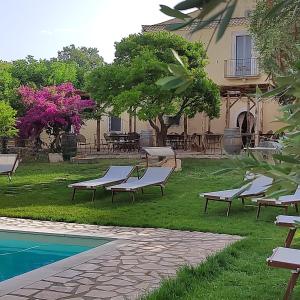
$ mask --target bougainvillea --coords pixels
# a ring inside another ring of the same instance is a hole
[[[73,127],[74,133],[78,133],[83,123],[81,114],[85,109],[94,107],[94,101],[90,100],[82,100],[71,83],[66,83],[56,86],[50,86],[37,90],[27,86],[21,86],[19,90],[22,100],[27,110],[24,116],[18,119],[18,126],[20,133],[20,137],[26,139],[31,138],[36,140],[40,138],[41,133],[45,130],[47,134],[53,137],[50,147],[51,150],[55,151],[59,150],[59,138],[61,133],[66,132],[70,132]]]

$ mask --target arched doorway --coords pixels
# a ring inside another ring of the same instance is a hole
[[[252,113],[250,111],[247,115],[247,111],[244,111],[240,113],[237,118],[236,126],[240,128],[240,131],[242,135],[243,145],[246,146],[251,146],[252,136],[255,131],[255,119]],[[248,115],[248,119],[247,117]]]

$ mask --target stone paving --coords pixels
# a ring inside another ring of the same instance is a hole
[[[176,270],[183,265],[197,265],[209,256],[221,250],[232,243],[241,239],[241,237],[229,235],[161,229],[102,226],[66,223],[5,218],[0,218],[0,229],[30,231],[52,233],[83,235],[112,238],[118,239],[117,242],[112,242],[110,247],[99,256],[78,264],[68,269],[37,281],[1,296],[0,300],[20,300],[37,299],[54,300],[59,299],[86,300],[105,299],[118,300],[135,299],[157,287],[162,279],[176,274]]]

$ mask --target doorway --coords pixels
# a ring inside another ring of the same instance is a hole
[[[253,134],[255,131],[255,119],[252,113],[250,112],[247,114],[247,112],[248,111],[243,111],[238,115],[237,120],[236,126],[240,128],[241,136],[242,134],[242,139],[244,147],[251,146],[252,146],[253,142],[252,140]],[[248,119],[247,116],[248,115]]]

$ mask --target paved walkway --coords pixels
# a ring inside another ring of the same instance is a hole
[[[135,159],[139,160],[141,159],[141,155],[142,154],[134,152],[136,153],[117,153],[107,154],[103,153],[97,154],[98,153],[86,154],[78,155],[78,156],[71,159],[72,162],[79,163],[98,163],[102,161],[100,160],[107,159]],[[212,154],[204,154],[200,152],[182,151],[176,151],[176,155],[178,159],[192,158],[199,159],[223,159],[228,158],[225,154],[221,155],[220,153]]]
[[[25,280],[23,287],[16,288],[17,282],[12,279],[0,284],[2,292],[1,300],[54,299],[84,300],[107,299],[115,300],[136,299],[147,292],[159,286],[160,281],[164,278],[175,275],[177,269],[184,264],[197,265],[209,256],[221,250],[232,243],[241,239],[239,236],[162,229],[117,227],[52,222],[5,218],[0,218],[0,230],[5,229],[66,234],[85,235],[118,239],[99,248],[103,247],[99,256],[91,257],[87,256],[85,261],[78,262],[70,268],[63,271],[58,271],[47,278],[46,273],[31,282]],[[2,284],[10,282],[11,291],[4,296]],[[31,276],[22,275],[26,278]]]

